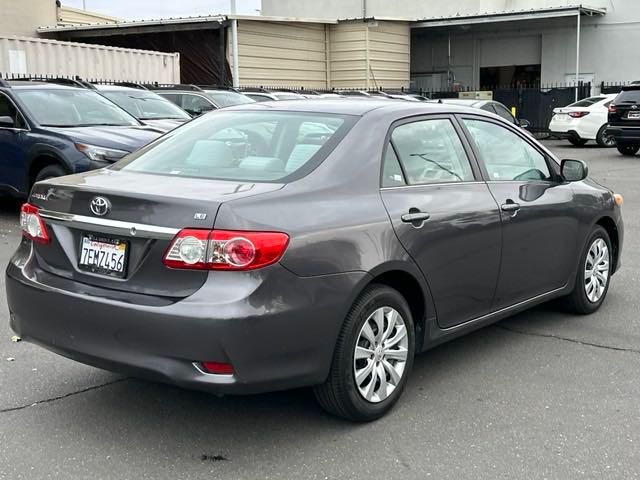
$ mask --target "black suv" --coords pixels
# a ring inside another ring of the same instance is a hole
[[[64,79],[56,83],[50,79],[43,81],[26,80],[8,81],[0,79],[0,159],[2,167],[0,171],[0,192],[25,197],[35,182],[49,178],[104,167],[145,145],[160,136],[160,131],[144,125],[124,110],[94,90],[86,88],[82,83]]]
[[[634,156],[640,149],[640,85],[633,84],[622,88],[620,93],[609,106],[609,111],[608,118],[609,126],[606,133],[614,138],[620,153],[627,156]]]

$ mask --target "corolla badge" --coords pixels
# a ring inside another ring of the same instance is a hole
[[[107,214],[111,209],[111,205],[108,199],[99,196],[93,198],[90,203],[90,208],[91,212],[97,216],[103,216]]]

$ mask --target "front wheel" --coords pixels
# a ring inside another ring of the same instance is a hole
[[[579,314],[590,314],[599,309],[608,292],[612,270],[612,251],[611,242],[608,234],[602,226],[597,226],[593,229],[581,258],[573,291],[565,300],[570,310]]]
[[[617,145],[617,148],[620,153],[625,156],[635,156],[638,151],[640,150],[640,146],[636,145]]]
[[[601,147],[608,148],[616,146],[616,142],[615,138],[611,135],[606,134],[606,130],[608,125],[604,124],[600,129],[597,134],[596,139],[597,144]]]
[[[357,299],[347,316],[335,348],[332,364],[328,378],[322,385],[315,387],[314,394],[321,407],[330,413],[349,420],[363,422],[378,419],[390,410],[399,398],[404,388],[413,363],[415,348],[415,333],[411,312],[404,297],[396,290],[384,285],[370,285]]]
[[[588,141],[588,140],[580,138],[574,138],[572,137],[568,139],[571,144],[577,147],[581,147],[585,145]]]

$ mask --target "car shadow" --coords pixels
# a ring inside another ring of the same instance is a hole
[[[528,338],[504,330],[497,324],[477,331],[417,356],[407,389],[399,403],[391,413],[374,424],[355,424],[335,418],[323,412],[316,404],[310,389],[305,389],[257,395],[223,397],[135,379],[118,382],[90,392],[79,401],[65,400],[56,407],[67,410],[66,414],[49,415],[50,422],[60,422],[59,427],[93,445],[100,445],[115,434],[126,435],[130,442],[162,439],[163,451],[170,451],[177,457],[189,457],[196,461],[246,460],[259,451],[266,451],[276,444],[285,452],[296,448],[304,441],[305,450],[322,449],[339,437],[361,435],[370,429],[393,425],[399,418],[402,424],[410,412],[425,415],[437,414],[437,405],[429,405],[429,397],[437,393],[441,405],[459,395],[457,385],[468,380],[462,376],[482,364],[486,367],[494,360],[507,361],[508,351],[517,351]],[[526,314],[528,323],[552,313],[560,319],[571,318],[543,305]],[[518,315],[506,321],[518,321]]]

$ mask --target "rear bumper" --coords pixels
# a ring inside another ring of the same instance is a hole
[[[606,134],[614,137],[618,145],[640,145],[640,127],[636,127],[614,126],[611,125],[607,127]]]
[[[294,388],[322,383],[328,374],[336,340],[353,291],[367,274],[359,272],[304,278],[297,277],[279,264],[254,272],[212,272],[201,289],[191,296],[172,304],[160,306],[140,305],[82,293],[83,285],[58,278],[55,287],[47,284],[47,273],[38,268],[28,243],[24,242],[6,269],[6,286],[11,328],[23,338],[69,358],[104,369],[201,390],[224,394],[243,394]],[[193,362],[204,361],[230,362],[235,370],[233,376],[204,374]]]

